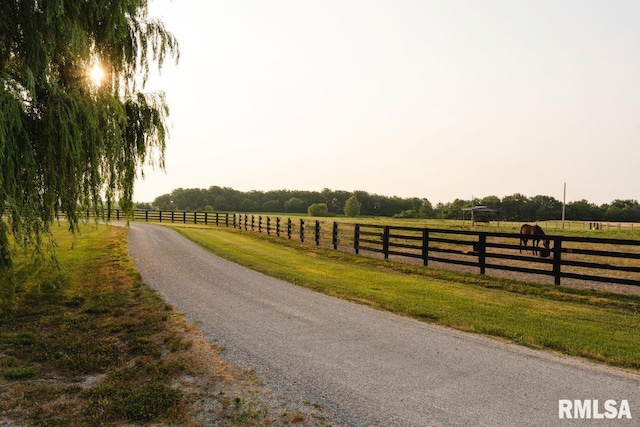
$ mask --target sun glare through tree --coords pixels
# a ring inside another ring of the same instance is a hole
[[[89,75],[91,82],[94,86],[99,87],[102,85],[105,75],[104,70],[99,62],[95,62],[89,71]]]

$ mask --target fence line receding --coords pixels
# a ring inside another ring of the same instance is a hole
[[[462,266],[473,269],[476,273],[485,274],[488,269],[551,276],[555,285],[560,285],[563,279],[572,279],[640,286],[640,240],[546,235],[550,242],[550,252],[548,257],[534,256],[530,248],[526,250],[520,246],[520,234],[420,227],[413,227],[315,220],[302,218],[286,218],[269,215],[254,215],[233,213],[135,210],[129,220],[150,222],[174,222],[219,226],[262,233],[276,237],[291,239],[348,252],[377,254],[385,259],[403,260],[428,266],[432,263]],[[125,218],[118,209],[111,214],[111,219],[120,220]]]

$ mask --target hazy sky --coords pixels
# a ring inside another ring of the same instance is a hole
[[[148,88],[165,90],[171,111],[171,133],[166,152],[166,172],[145,168],[146,178],[136,184],[134,200],[149,201],[176,188],[207,188],[215,184],[242,190],[362,190],[377,194],[427,198],[434,203],[494,195],[550,195],[562,201],[564,181],[567,185],[567,202],[583,199],[599,204],[618,199],[640,199],[640,0],[227,0],[153,0],[150,7],[151,16],[159,17],[180,42],[181,60],[177,67],[169,63]]]

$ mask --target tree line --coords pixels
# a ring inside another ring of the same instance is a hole
[[[359,215],[372,216],[419,218],[462,219],[464,208],[481,205],[497,210],[499,219],[513,221],[530,221],[560,219],[562,215],[562,202],[552,197],[540,195],[528,197],[519,193],[501,198],[492,196],[470,200],[456,199],[452,202],[433,205],[428,199],[415,197],[411,198],[391,197],[360,191],[351,192],[326,188],[320,191],[281,190],[245,192],[226,187],[212,186],[207,189],[194,188],[188,189],[179,188],[158,197],[151,203],[141,203],[136,206],[140,209],[173,210],[194,211],[198,210],[267,213],[307,213],[310,206],[326,204],[328,215],[339,215],[344,213],[346,203],[351,196],[355,196],[360,206]],[[609,204],[597,205],[584,200],[569,202],[565,207],[565,219],[570,220],[599,221],[621,221],[640,222],[640,205],[637,200],[615,200]]]

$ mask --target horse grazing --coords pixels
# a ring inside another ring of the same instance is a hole
[[[532,251],[533,255],[538,255],[539,242],[545,234],[541,227],[536,225],[525,224],[521,226],[520,231],[521,236],[520,241],[520,247],[521,245],[520,253],[522,253],[522,246],[526,250],[528,241],[532,239]],[[550,247],[550,239],[544,239],[543,244],[545,249],[541,250],[541,256],[546,257],[550,255],[549,247]]]

